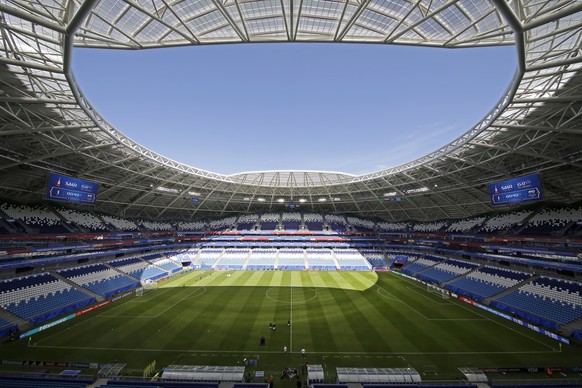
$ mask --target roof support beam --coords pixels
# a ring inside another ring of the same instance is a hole
[[[68,105],[76,105],[76,100],[61,100],[46,98],[22,97],[6,97],[0,96],[0,103],[28,104],[45,104]]]
[[[75,31],[79,28],[81,24],[86,18],[95,6],[99,0],[87,0],[82,3],[80,7],[72,18],[67,26],[65,34],[65,47],[63,59],[63,68],[65,73],[69,73],[71,68],[72,53],[72,49]]]
[[[338,30],[334,39],[334,41],[339,41],[343,40],[343,39],[359,17],[363,12],[371,1],[372,0],[363,0],[360,5],[356,11],[352,16],[341,32],[339,30],[339,25],[341,25],[341,19],[338,26]],[[348,0],[346,0],[347,4]]]
[[[424,17],[409,25],[397,33],[387,38],[385,42],[390,44],[400,37],[424,22],[429,19],[441,12],[445,9],[448,8],[460,0],[453,0],[448,2],[435,9]]]
[[[0,57],[0,62],[8,65],[19,66],[25,68],[35,69],[38,70],[61,74],[64,72],[62,68],[45,65],[37,63],[7,58],[5,57]]]
[[[232,27],[243,42],[249,42],[249,38],[245,28],[245,32],[241,31],[241,30],[228,11],[225,9],[220,0],[211,0],[219,11]],[[242,20],[242,16],[241,14],[241,18]]]
[[[550,61],[542,64],[537,65],[533,65],[527,66],[527,72],[533,71],[544,70],[557,67],[566,66],[582,62],[582,50],[578,49],[576,52],[572,52],[571,58],[554,61]]]
[[[570,16],[574,14],[582,11],[582,3],[577,1],[574,5],[567,7],[555,12],[549,12],[544,16],[535,19],[535,20],[525,23],[522,27],[523,31],[527,31],[538,27],[553,21]]]
[[[3,3],[0,3],[0,12],[9,14],[16,17],[47,28],[64,34],[66,30],[64,26],[54,23],[46,19],[37,16],[30,12],[25,12],[20,9],[9,6]]]

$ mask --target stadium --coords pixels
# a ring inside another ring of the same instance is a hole
[[[423,387],[581,387],[582,381],[582,5],[581,1],[374,0],[96,0],[74,1],[1,0],[0,147],[0,387],[161,387],[242,388],[311,386],[340,388]],[[359,175],[330,171],[270,170],[225,175],[183,164],[142,146],[111,125],[92,105],[75,79],[71,66],[74,48],[125,50],[260,42],[403,45],[450,49],[514,46],[519,67],[505,93],[479,123],[442,148],[398,166]]]

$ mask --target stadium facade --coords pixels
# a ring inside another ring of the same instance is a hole
[[[493,210],[486,184],[533,173],[541,173],[546,201],[568,204],[582,199],[582,161],[581,26],[582,4],[577,1],[394,1],[348,0],[344,1],[266,0],[135,1],[131,0],[46,1],[3,0],[0,4],[2,32],[0,103],[0,196],[35,203],[44,198],[49,171],[98,182],[101,186],[95,211],[130,217],[182,220],[251,212],[282,211],[285,205],[296,204],[306,211],[345,213],[388,220],[430,220],[468,217]],[[515,77],[502,98],[479,123],[448,145],[425,156],[396,167],[357,176],[338,172],[308,171],[266,171],[223,175],[187,166],[141,146],[112,127],[91,105],[76,82],[70,66],[75,47],[123,49],[143,49],[177,46],[260,42],[309,42],[397,44],[459,49],[495,45],[515,45],[518,65]],[[386,195],[397,196],[399,201],[385,201]]]

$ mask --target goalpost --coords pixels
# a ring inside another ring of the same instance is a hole
[[[144,292],[146,292],[150,290],[155,289],[158,287],[158,283],[149,279],[142,282],[141,287],[137,287],[135,290],[135,295],[136,297],[143,296]]]
[[[449,299],[450,294],[449,291],[436,285],[427,283],[427,292],[439,295],[442,299]]]

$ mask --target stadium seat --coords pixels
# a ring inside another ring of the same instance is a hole
[[[306,260],[305,253],[303,249],[279,249],[278,254],[278,269],[285,270],[302,270],[306,269]]]
[[[117,217],[106,215],[102,215],[101,218],[107,223],[112,226],[115,230],[126,231],[136,231],[140,229],[138,227],[133,221]]]
[[[497,299],[492,300],[491,305],[497,308],[509,311],[536,323],[544,325],[551,329],[558,330],[562,326],[579,319],[582,318],[582,283],[543,276],[542,276],[529,283],[524,284],[514,291]]]
[[[249,258],[246,267],[247,270],[268,270],[275,269],[277,264],[277,249],[269,249],[257,248],[251,250]]]
[[[305,213],[303,216],[305,229],[309,230],[310,231],[323,231],[324,224],[322,215],[317,213]]]
[[[96,232],[100,232],[107,231],[107,228],[104,224],[98,217],[93,214],[89,212],[73,210],[71,209],[61,208],[56,210],[66,219],[70,222],[80,227],[89,231]]]
[[[383,252],[379,250],[362,250],[362,254],[374,268],[386,268],[388,265],[386,258]]]
[[[487,266],[481,268],[446,285],[447,289],[470,297],[477,301],[481,301],[487,298],[502,292],[529,278],[532,274],[521,272]]]
[[[293,213],[285,212],[283,213],[282,214],[282,224],[283,230],[292,232],[293,231],[297,231],[301,229],[301,214],[299,213]]]
[[[485,217],[472,217],[474,218],[460,220],[453,223],[445,230],[451,232],[468,232],[473,229],[480,225],[485,221]]]
[[[333,254],[338,265],[338,269],[343,270],[364,271],[373,269],[372,266],[366,259],[358,250],[354,249],[334,249]]]
[[[257,223],[259,218],[259,214],[247,214],[239,217],[237,224],[237,228],[235,229],[242,231],[248,230],[252,230]]]
[[[170,231],[174,230],[174,226],[171,224],[167,222],[154,221],[144,220],[138,220],[138,224],[142,226],[145,230],[152,231]]]
[[[500,214],[490,218],[486,221],[480,229],[481,232],[491,233],[504,231],[509,229],[522,222],[532,213],[528,210],[522,210],[518,211]]]
[[[193,221],[189,222],[179,221],[177,225],[177,229],[180,231],[204,231],[206,226],[206,223],[202,221]]]
[[[123,274],[102,264],[93,264],[91,265],[58,271],[60,275],[89,290],[106,298],[114,294],[122,292],[136,287],[140,284],[128,276],[121,275]]]
[[[522,234],[535,235],[548,235],[555,232],[558,232],[572,222],[581,221],[582,219],[582,206],[577,207],[553,208],[544,208],[532,216],[522,232]]]
[[[21,221],[35,233],[42,234],[67,233],[70,231],[61,224],[61,219],[56,214],[46,207],[39,205],[30,206],[26,205],[16,205],[5,203],[0,204],[0,208],[5,214],[14,219]]]
[[[348,215],[347,220],[347,221],[352,230],[362,232],[370,232],[374,231],[375,227],[375,225],[373,221],[369,220],[365,220],[357,217],[349,216]]]
[[[429,267],[437,264],[443,261],[445,259],[436,257],[428,256],[423,256],[425,257],[420,257],[406,265],[402,268],[402,272],[409,274],[414,274],[420,271],[424,270]]]
[[[434,283],[442,284],[462,275],[478,267],[478,264],[457,260],[449,259],[447,260],[416,274],[418,278]]]
[[[213,220],[208,223],[208,226],[209,230],[214,231],[228,230],[232,230],[236,221],[236,217],[228,217],[220,219],[214,220]]]
[[[442,229],[447,226],[447,222],[426,222],[424,223],[417,223],[413,225],[412,230],[416,232],[436,232]]]
[[[332,250],[328,249],[306,249],[307,263],[308,269],[317,270],[337,270],[339,266],[332,255]]]
[[[67,312],[75,310],[94,302],[96,299],[47,273],[42,273],[35,275],[0,281],[0,307],[5,309],[20,317],[31,321],[36,324],[58,316]]]
[[[345,217],[337,215],[331,214],[325,215],[325,217],[329,230],[335,231],[341,233],[347,230],[347,222],[345,218]]]
[[[381,222],[377,224],[377,227],[379,232],[404,232],[408,230],[409,228],[409,224],[407,223],[401,222],[397,223],[389,222]]]
[[[264,231],[270,231],[277,230],[279,225],[280,219],[280,215],[276,213],[266,213],[261,215],[260,220],[260,229]]]
[[[246,262],[250,254],[250,249],[226,249],[223,254],[219,259],[214,265],[214,269],[233,270],[241,270],[245,268]]]

